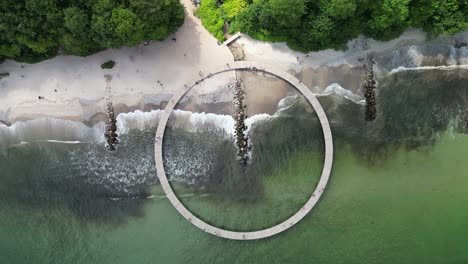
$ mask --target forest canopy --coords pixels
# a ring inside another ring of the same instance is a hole
[[[256,39],[271,41],[284,41],[292,48],[304,51],[313,51],[328,48],[341,48],[349,40],[356,37],[360,34],[380,40],[387,40],[397,37],[410,27],[423,29],[432,37],[442,34],[451,35],[468,28],[468,0],[202,0],[198,14],[206,28],[220,41],[224,40],[223,30],[229,27],[231,33],[238,31],[245,33]]]
[[[184,9],[178,0],[40,0],[2,0],[0,7],[0,61],[8,58],[28,62],[35,62],[55,56],[60,51],[66,54],[85,56],[107,48],[117,48],[123,46],[133,46],[144,40],[162,40],[166,38],[183,24],[184,16]]]

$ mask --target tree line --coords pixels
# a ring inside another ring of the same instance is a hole
[[[431,38],[440,34],[451,35],[468,28],[468,0],[203,0],[197,12],[206,28],[220,41],[224,40],[224,32],[229,27],[231,33],[238,31],[245,33],[256,39],[271,41],[285,41],[291,48],[304,51],[314,51],[327,48],[342,48],[347,41],[361,34],[380,40],[387,40],[397,37],[408,28],[422,28]]]
[[[0,7],[0,61],[8,58],[26,62],[35,62],[49,58],[61,53],[83,56],[88,55],[107,48],[117,48],[123,46],[133,46],[144,40],[162,40],[166,38],[183,24],[184,16],[184,9],[178,0],[39,0],[2,0]]]

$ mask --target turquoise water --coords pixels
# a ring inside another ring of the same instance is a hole
[[[425,150],[412,151],[400,150],[391,158],[376,167],[368,167],[362,164],[347,147],[339,148],[335,158],[333,177],[321,202],[303,221],[285,233],[269,239],[248,242],[223,240],[206,234],[192,226],[177,213],[166,199],[150,199],[145,203],[143,216],[131,218],[124,224],[116,226],[94,223],[84,223],[68,210],[54,208],[37,210],[2,204],[0,223],[0,263],[208,263],[282,263],[286,262],[307,263],[314,261],[321,263],[463,263],[468,260],[467,243],[468,213],[463,209],[468,201],[468,176],[466,172],[466,150],[468,146],[468,138],[465,134],[452,136],[447,134],[436,145]]]
[[[462,73],[454,71],[438,73],[405,73],[391,76],[379,82],[378,119],[373,123],[364,123],[361,106],[335,96],[319,98],[330,119],[335,141],[334,165],[329,185],[317,206],[296,226],[274,237],[257,241],[229,241],[206,234],[182,218],[165,197],[156,180],[153,146],[154,129],[131,131],[121,137],[121,144],[115,153],[107,153],[104,146],[93,144],[64,144],[48,142],[38,142],[2,148],[0,163],[0,263],[331,263],[426,263],[431,264],[468,262],[468,212],[465,208],[468,201],[467,131],[466,79]],[[259,145],[258,153],[262,152],[258,172],[264,172],[252,184],[237,188],[219,181],[216,175],[203,185],[204,179],[196,180],[190,185],[183,181],[172,182],[178,193],[186,205],[209,222],[234,229],[249,229],[262,228],[282,220],[296,210],[311,192],[321,168],[322,150],[314,116],[299,118],[305,106],[299,101],[280,118],[266,124],[257,131]],[[170,167],[182,166],[189,171],[195,163],[186,162],[184,157],[206,145],[208,149],[198,152],[200,160],[215,162],[209,156],[224,137],[212,131],[192,134],[175,133],[166,143],[177,147],[183,138],[192,144],[183,151],[167,153]],[[260,190],[255,200],[233,199],[239,195],[255,193]],[[226,188],[227,192],[216,192],[216,188]]]

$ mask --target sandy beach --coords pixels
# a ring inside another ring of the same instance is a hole
[[[148,110],[148,104],[154,109],[162,108],[175,91],[194,82],[199,76],[235,60],[228,47],[218,44],[216,39],[203,27],[200,20],[193,15],[194,7],[190,0],[182,0],[186,10],[185,23],[174,35],[161,42],[152,42],[147,45],[108,50],[86,57],[60,55],[52,59],[35,64],[20,63],[9,60],[0,65],[0,73],[8,72],[9,76],[0,80],[0,121],[11,123],[28,120],[44,116],[84,122],[89,122],[104,112],[105,108],[104,98],[106,85],[104,75],[111,74],[112,99],[117,113],[139,110]],[[244,34],[236,41],[245,54],[244,60],[272,64],[293,74],[302,81],[315,93],[331,93],[346,94],[356,102],[362,99],[359,94],[363,69],[362,59],[368,54],[389,54],[391,60],[397,56],[392,53],[401,46],[422,45],[427,42],[425,33],[420,30],[409,30],[398,38],[387,42],[382,42],[362,37],[349,41],[347,51],[325,50],[306,54],[290,50],[285,43],[270,43],[254,40]],[[202,85],[196,91],[219,103],[222,99],[213,97],[214,91],[220,91],[226,84],[222,78],[217,83],[212,81],[207,85]],[[420,64],[425,55],[409,50],[404,56]],[[102,70],[100,64],[112,59],[116,64],[112,70]],[[450,39],[458,38],[468,42],[468,32],[463,32],[454,37],[441,41],[450,44]],[[278,100],[277,94],[269,96]]]
[[[319,69],[317,68],[326,66],[331,67],[337,67],[341,65],[347,65],[352,67],[360,64],[358,59],[366,56],[367,53],[378,52],[384,52],[390,50],[403,44],[419,44],[426,41],[426,34],[420,30],[408,30],[398,38],[385,42],[378,41],[361,37],[352,40],[348,42],[346,51],[340,51],[328,49],[317,52],[304,53],[291,50],[285,43],[272,43],[257,41],[245,35],[237,42],[243,46],[246,60],[253,60],[280,66],[285,70],[292,70],[299,72],[306,68]]]
[[[9,72],[10,76],[0,80],[0,120],[11,122],[30,119],[40,116],[47,116],[84,121],[94,113],[104,110],[105,81],[104,74],[110,74],[114,77],[111,83],[114,105],[123,104],[136,108],[149,103],[156,105],[168,100],[174,91],[195,80],[200,72],[233,61],[233,57],[228,48],[217,44],[217,40],[207,32],[201,24],[200,20],[193,15],[193,6],[190,0],[182,0],[187,12],[184,24],[173,36],[161,42],[153,42],[146,46],[142,44],[131,48],[127,47],[116,50],[107,50],[87,57],[67,56],[58,56],[52,59],[35,64],[29,64],[7,61],[0,65],[0,72]],[[113,59],[117,65],[111,70],[102,70],[100,64]],[[38,97],[43,95],[44,99],[39,101]],[[171,38],[176,37],[175,43]]]

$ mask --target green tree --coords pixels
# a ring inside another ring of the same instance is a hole
[[[372,17],[368,24],[369,32],[371,36],[378,38],[387,38],[394,37],[402,32],[407,26],[407,20],[409,16],[409,4],[411,0],[383,0],[383,3],[373,12]]]
[[[220,41],[225,40],[223,31],[224,27],[224,23],[222,11],[218,8],[217,4],[217,0],[203,0],[200,6],[197,11],[197,15],[201,18],[202,23],[208,31],[216,37]]]
[[[309,50],[317,50],[327,48],[333,45],[333,35],[335,25],[330,17],[322,15],[315,17],[311,17],[311,21],[309,23],[307,27],[311,28],[304,36],[307,38],[303,40],[302,46]]]
[[[337,19],[346,19],[355,15],[356,10],[357,6],[356,4],[356,0],[331,0],[328,5],[326,9],[326,13],[331,17]]]
[[[305,8],[305,4],[304,0],[270,0],[268,5],[271,13],[273,17],[280,26],[291,28],[289,27],[298,27],[300,24],[302,16],[306,13]]]
[[[430,6],[433,11],[432,15],[429,18],[428,23],[430,26],[429,30],[437,34],[444,34],[449,35],[454,34],[466,28],[468,20],[466,15],[463,14],[460,8],[460,3],[467,1],[447,0],[439,0],[437,1],[432,1]]]
[[[236,18],[231,24],[231,31],[233,32],[240,31],[248,34],[253,35],[257,32],[259,24],[259,18],[262,11],[263,10],[259,4],[252,4],[246,9],[242,12],[239,13],[235,18]]]
[[[43,54],[54,52],[57,50],[59,42],[59,37],[63,31],[62,12],[57,8],[56,1],[50,0],[28,0],[23,7],[24,9],[19,10],[17,20],[19,23],[16,27],[16,38],[19,43],[27,47],[33,52]]]
[[[252,0],[248,6],[232,18],[226,17],[226,21],[231,23],[231,32],[240,31],[248,34],[255,38],[270,41],[286,41],[291,48],[302,50],[316,50],[326,48],[339,48],[344,46],[348,40],[362,34],[379,39],[388,39],[396,37],[410,26],[422,28],[433,35],[444,34],[453,34],[468,28],[468,0],[291,0]],[[231,0],[226,0],[226,4]]]
[[[78,8],[74,7],[70,7],[65,9],[64,10],[64,24],[66,28],[67,28],[69,32],[75,35],[79,35],[84,33],[89,25],[89,20],[87,14],[82,10]]]
[[[62,38],[62,43],[66,52],[71,54],[80,55],[87,55],[98,49],[98,44],[93,41],[92,37],[92,33],[90,29],[90,21],[89,17],[85,11],[80,9],[76,7],[70,7],[65,9],[64,10],[64,23],[66,30]]]
[[[116,39],[116,46],[126,45],[133,46],[139,43],[143,39],[144,35],[143,29],[143,25],[140,19],[131,11],[127,9],[121,8],[117,8],[112,10],[111,20],[114,31],[114,36]]]
[[[248,4],[246,0],[226,0],[222,5],[222,9],[224,13],[224,15],[228,21],[232,21],[236,15],[242,11],[246,8],[247,8]]]
[[[118,45],[116,42],[114,35],[113,25],[111,21],[112,11],[115,6],[113,1],[109,0],[99,0],[92,6],[92,13],[93,11],[91,26],[93,32],[94,40],[101,46],[105,48],[117,47]]]
[[[144,25],[144,34],[146,39],[163,40],[183,24],[185,14],[182,6],[178,0],[168,0],[164,1],[154,0],[129,0],[130,8],[142,21]]]
[[[430,28],[429,23],[428,23],[431,16],[433,15],[434,11],[432,4],[435,0],[415,0],[410,3],[410,25],[414,27],[422,28],[426,29],[426,30]]]
[[[14,58],[20,55],[21,51],[20,46],[16,44],[9,43],[5,43],[2,39],[1,41],[0,50],[0,61],[2,58]]]
[[[5,0],[0,7],[0,26],[0,61],[6,58],[14,58],[20,56],[21,52],[21,47],[22,45],[17,42],[16,36],[17,32],[16,29],[18,17],[19,10],[23,9],[24,5],[20,3],[15,3],[15,0]]]
[[[145,39],[163,39],[175,31],[182,24],[184,17],[184,10],[178,0],[36,0],[2,0],[0,7],[0,59],[11,58],[23,61],[34,62],[54,56],[62,46],[65,53],[80,55],[87,55],[101,49],[126,45],[132,46]]]

